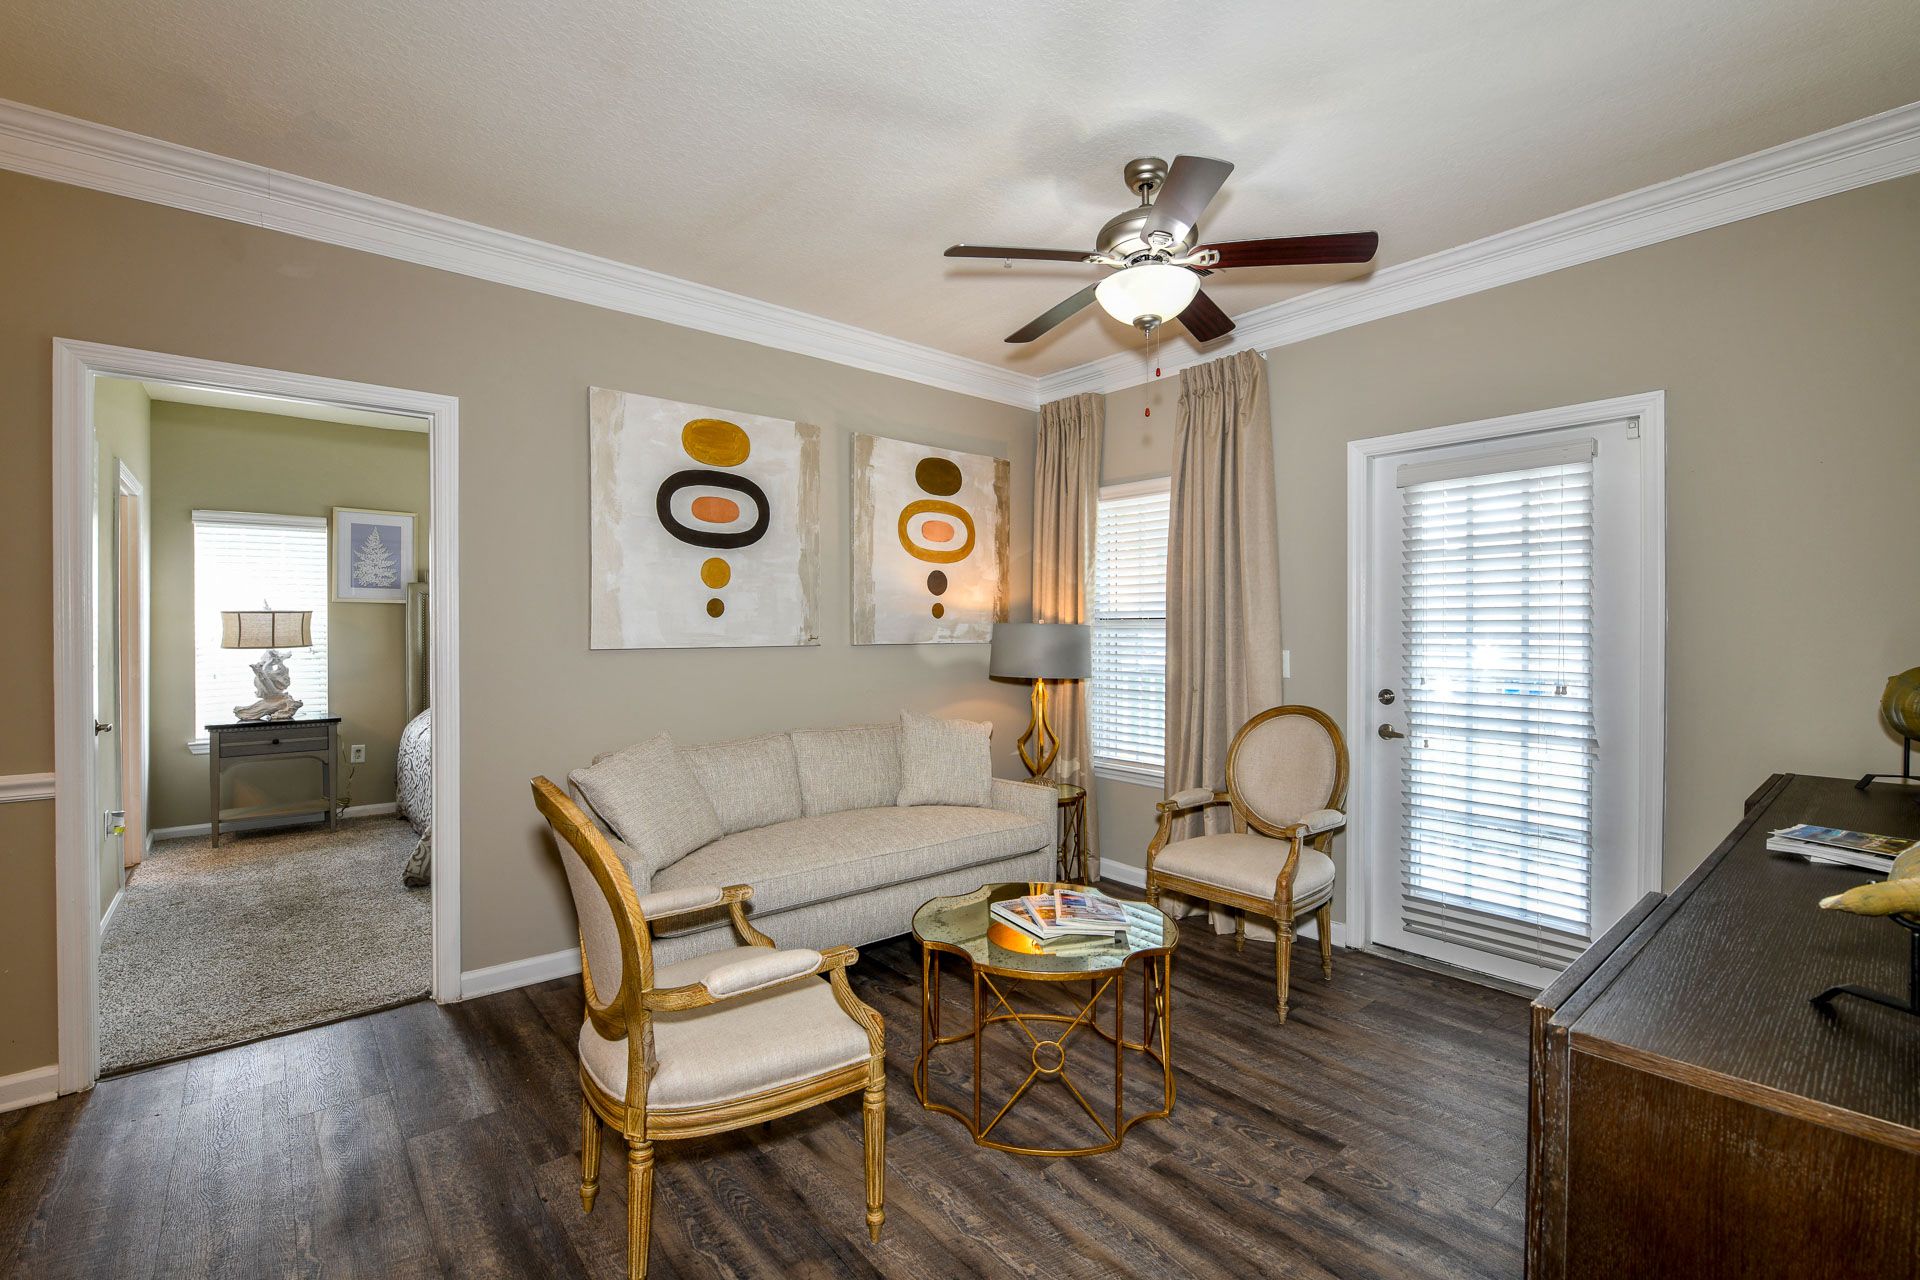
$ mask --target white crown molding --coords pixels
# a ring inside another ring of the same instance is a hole
[[[52,800],[55,794],[55,773],[0,775],[0,803]]]
[[[218,217],[812,357],[1024,408],[1037,407],[1033,376],[704,285],[252,164],[0,99],[0,168]]]
[[[1111,392],[1144,382],[1138,351],[1128,351],[1037,377],[814,315],[353,191],[0,99],[0,168],[214,216],[745,341],[1029,409],[1080,392]],[[1920,172],[1920,102],[1377,272],[1363,281],[1323,288],[1243,314],[1232,337],[1210,350],[1161,360],[1167,372],[1238,351],[1270,349],[1853,189]]]
[[[1920,172],[1920,103],[1915,103],[1422,258],[1382,269],[1363,281],[1327,287],[1243,314],[1230,338],[1210,350],[1159,361],[1166,373],[1239,351],[1271,349],[1872,184]],[[1041,403],[1083,392],[1110,392],[1145,382],[1139,352],[1128,351],[1038,378]]]

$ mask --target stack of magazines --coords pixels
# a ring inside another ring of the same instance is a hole
[[[1886,875],[1895,858],[1920,844],[1913,840],[1808,824],[1799,824],[1771,832],[1766,847],[1771,851],[1797,854],[1814,861],[1846,866]]]
[[[1071,950],[1099,948],[1125,942],[1130,920],[1121,904],[1093,890],[1060,889],[992,904],[990,925],[997,926],[1018,949],[1058,954]]]

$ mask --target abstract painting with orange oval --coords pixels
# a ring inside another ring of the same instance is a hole
[[[990,639],[992,622],[1006,620],[1009,522],[1009,460],[857,434],[853,437],[852,632],[854,644],[982,642]]]
[[[597,649],[817,645],[819,430],[813,425],[594,387],[590,394],[591,647]]]

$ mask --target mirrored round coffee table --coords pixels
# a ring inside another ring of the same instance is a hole
[[[1009,949],[988,936],[991,904],[1052,890],[1053,883],[991,883],[969,894],[934,898],[915,911],[912,930],[922,950],[921,1037],[914,1072],[915,1094],[926,1109],[959,1118],[980,1146],[1026,1155],[1078,1157],[1116,1150],[1133,1124],[1170,1114],[1176,1098],[1171,1059],[1171,962],[1179,933],[1173,920],[1148,903],[1121,902],[1130,919],[1125,940],[1059,955]],[[1091,1119],[1103,1141],[1061,1147],[1017,1145],[993,1136],[1003,1120],[1039,1085],[1058,1085]],[[970,1107],[964,1110],[928,1098],[929,1069],[936,1050],[971,1043]],[[991,1033],[997,1043],[1026,1053],[1024,1078],[989,1114],[983,1094],[982,1050]],[[942,1033],[940,985],[943,956],[963,958],[971,984],[970,1027],[951,1034]],[[1023,983],[1086,984],[1085,999],[1076,990],[1067,1002],[1076,1011],[1017,1009],[1013,1001]],[[1129,1056],[1159,1078],[1158,1106],[1129,1112],[1125,1083]],[[1141,991],[1139,1037],[1130,1040],[1125,1023],[1130,975]]]

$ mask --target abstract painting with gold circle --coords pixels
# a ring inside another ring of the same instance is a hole
[[[1009,460],[945,450],[903,441],[855,434],[853,438],[852,637],[854,644],[982,642],[990,640],[992,622],[1006,620],[1009,534]]]
[[[590,394],[591,648],[602,649],[817,645],[819,430],[813,425],[593,387]]]

